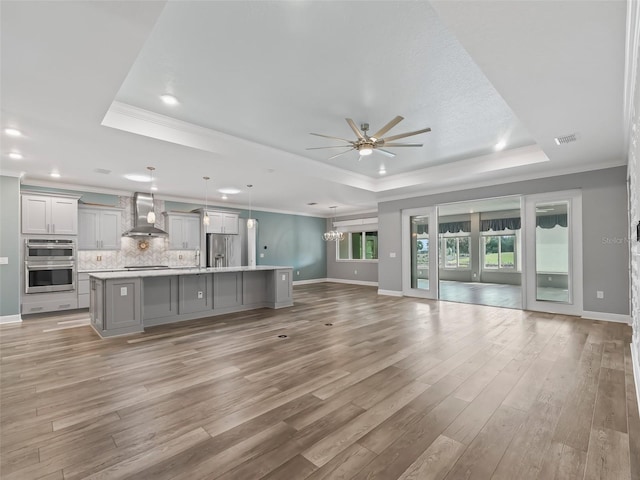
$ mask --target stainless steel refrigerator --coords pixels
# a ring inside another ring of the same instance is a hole
[[[257,221],[253,228],[248,233],[246,223],[242,218],[239,223],[239,232],[237,235],[213,234],[206,234],[206,267],[218,267],[255,266]]]

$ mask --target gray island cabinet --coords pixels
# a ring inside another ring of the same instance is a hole
[[[90,274],[90,313],[92,326],[103,337],[141,332],[146,327],[259,308],[281,308],[293,305],[292,288],[292,267],[257,266],[253,267],[197,268],[115,272],[96,272]]]

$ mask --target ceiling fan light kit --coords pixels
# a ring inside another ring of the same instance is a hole
[[[380,148],[383,147],[422,147],[424,144],[410,143],[395,143],[392,141],[423,133],[430,132],[431,128],[426,128],[411,132],[395,135],[385,138],[382,137],[403,119],[402,115],[396,117],[371,136],[368,135],[369,123],[362,123],[359,130],[352,118],[347,118],[346,121],[358,139],[354,141],[338,137],[315,133],[311,133],[311,135],[342,141],[345,145],[338,145],[323,147],[315,147],[307,148],[307,150],[311,150],[333,148],[346,148],[346,150],[330,157],[329,160],[337,157],[356,149],[361,157],[370,155],[375,151],[392,158],[396,156],[393,152]]]

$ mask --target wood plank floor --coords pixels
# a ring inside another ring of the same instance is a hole
[[[640,426],[629,349],[631,329],[625,325],[584,320],[574,317],[427,300],[378,296],[375,288],[328,283],[294,287],[295,307],[275,311],[266,309],[153,328],[142,334],[103,340],[82,322],[86,314],[40,316],[15,325],[0,326],[0,456],[1,479],[241,479],[324,480],[329,479],[438,480],[469,479],[640,479]]]

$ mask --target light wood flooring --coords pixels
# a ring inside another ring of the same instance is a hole
[[[640,479],[640,428],[630,356],[630,326],[508,309],[377,295],[375,288],[327,283],[294,287],[295,307],[275,311],[266,309],[153,328],[142,334],[102,340],[83,321],[86,313],[32,318],[19,325],[0,326],[1,388],[0,476],[3,480],[26,479],[278,479],[287,480],[366,479],[401,480],[468,479]]]

